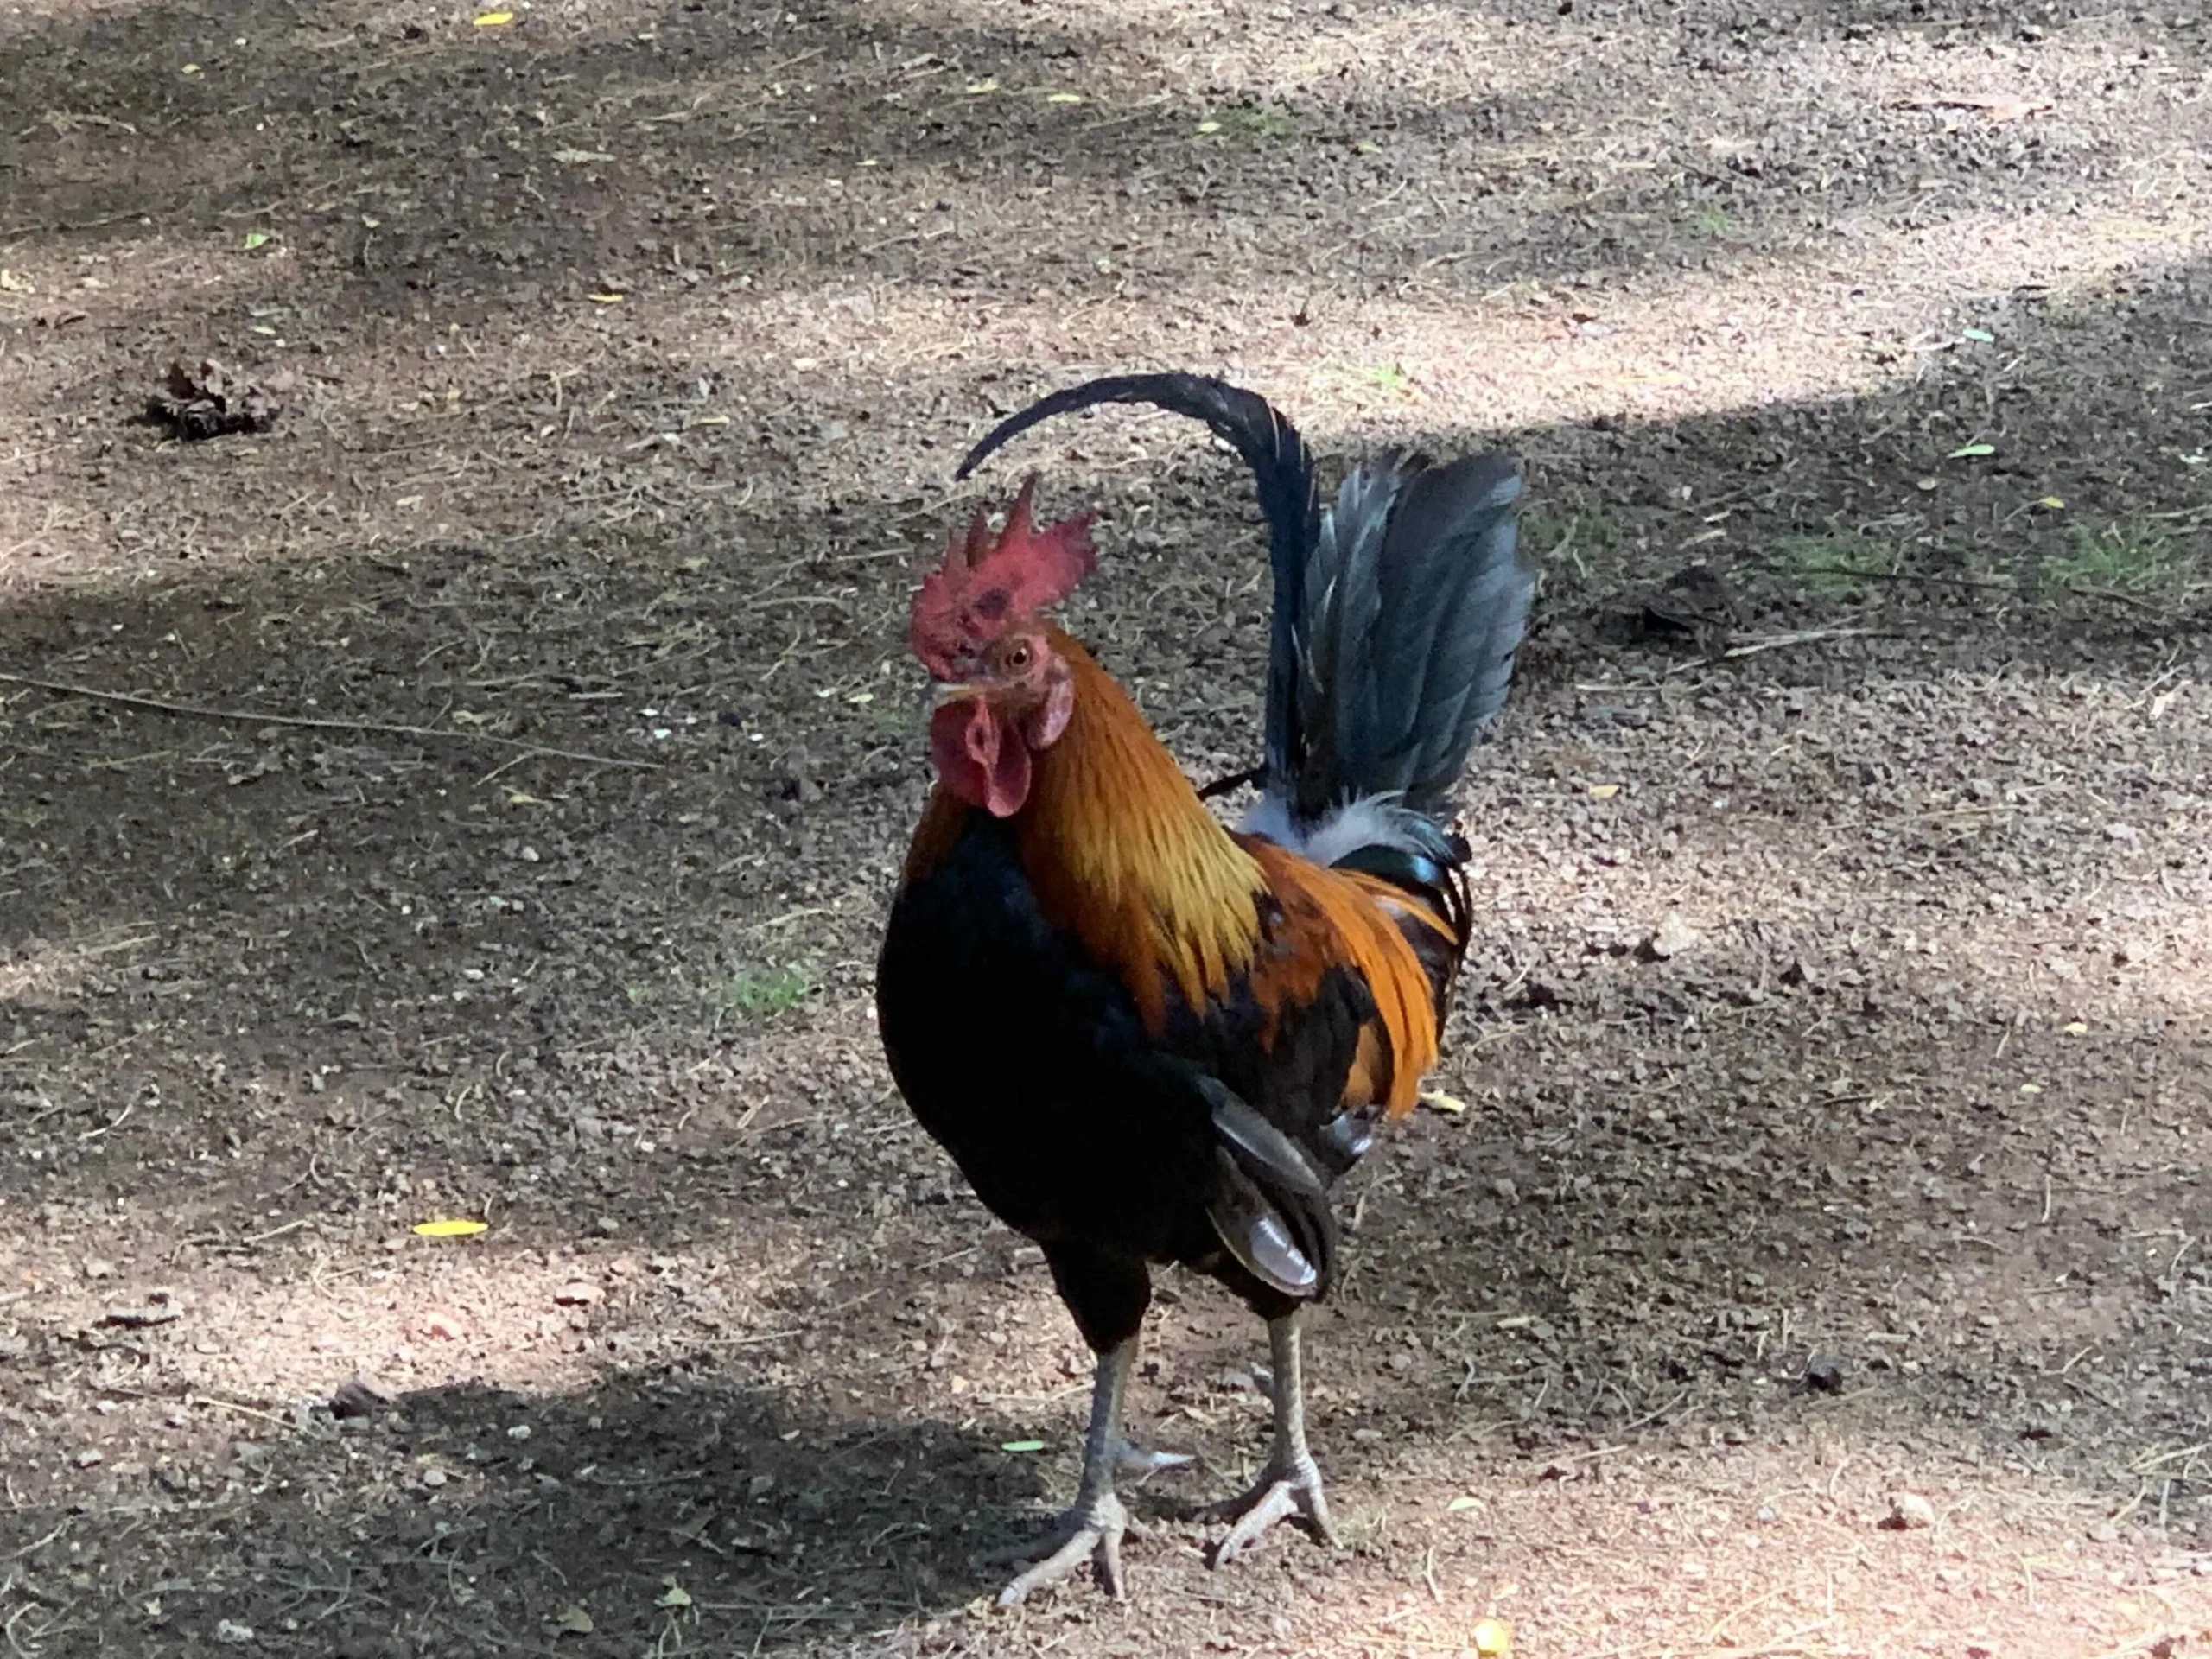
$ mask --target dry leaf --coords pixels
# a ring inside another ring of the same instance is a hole
[[[452,1218],[442,1218],[417,1223],[411,1230],[416,1236],[435,1238],[469,1236],[487,1231],[488,1224],[483,1221]]]
[[[213,359],[203,359],[194,369],[172,361],[164,390],[148,399],[148,417],[169,424],[181,438],[199,439],[243,433],[264,434],[273,427],[293,383],[289,374],[274,374],[259,382],[249,383]]]

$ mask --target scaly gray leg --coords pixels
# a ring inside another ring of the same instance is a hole
[[[1271,1457],[1255,1484],[1244,1495],[1214,1507],[1213,1518],[1233,1519],[1235,1525],[1216,1550],[1212,1564],[1217,1567],[1233,1561],[1276,1522],[1296,1515],[1319,1541],[1334,1547],[1338,1541],[1331,1522],[1320,1474],[1311,1456],[1305,1435],[1300,1314],[1296,1312],[1268,1323],[1273,1370],[1274,1428]]]
[[[1095,1561],[1103,1588],[1117,1599],[1124,1592],[1119,1548],[1124,1534],[1135,1530],[1113,1487],[1116,1467],[1154,1468],[1181,1459],[1136,1451],[1122,1437],[1120,1424],[1126,1387],[1137,1353],[1138,1339],[1135,1336],[1097,1358],[1082,1473],[1075,1503],[1042,1540],[986,1558],[998,1561],[1027,1560],[1035,1562],[1003,1588],[997,1600],[1001,1608],[1020,1605],[1032,1592],[1063,1582],[1089,1558]]]

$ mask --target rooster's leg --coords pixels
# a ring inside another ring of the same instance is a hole
[[[1087,1558],[1094,1560],[1103,1587],[1116,1598],[1123,1593],[1119,1548],[1124,1533],[1135,1530],[1113,1487],[1116,1467],[1159,1455],[1138,1452],[1122,1437],[1120,1426],[1125,1389],[1137,1353],[1137,1338],[1133,1336],[1098,1357],[1081,1478],[1075,1503],[1043,1539],[997,1558],[1035,1562],[1006,1586],[997,1599],[1001,1608],[1019,1605],[1033,1591],[1059,1583],[1077,1571]]]
[[[1243,1496],[1217,1506],[1215,1516],[1236,1522],[1215,1553],[1214,1566],[1230,1564],[1274,1523],[1296,1515],[1319,1541],[1333,1546],[1337,1541],[1330,1518],[1320,1474],[1309,1452],[1305,1435],[1300,1319],[1296,1313],[1268,1321],[1273,1367],[1274,1436],[1271,1457],[1255,1484]]]

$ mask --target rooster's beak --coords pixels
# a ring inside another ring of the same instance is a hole
[[[938,709],[979,695],[982,688],[968,683],[950,683],[931,682],[918,702],[916,711],[922,727],[929,727]]]

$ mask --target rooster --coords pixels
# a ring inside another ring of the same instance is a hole
[[[1236,832],[1217,819],[1126,694],[1074,638],[1044,616],[1091,571],[1090,514],[1039,527],[1027,480],[994,537],[982,512],[912,596],[909,641],[936,685],[930,742],[938,779],[910,847],[878,965],[878,1024],[895,1081],[912,1110],[997,1216],[1041,1246],[1055,1285],[1097,1363],[1077,1500],[998,1598],[1007,1606],[1093,1562],[1108,1594],[1122,1595],[1121,1541],[1130,1528],[1115,1477],[1185,1460],[1136,1449],[1122,1435],[1122,1414],[1155,1264],[1179,1263],[1217,1279],[1268,1323],[1272,1361],[1273,1450],[1253,1487],[1213,1512],[1232,1524],[1212,1558],[1226,1565],[1279,1521],[1295,1517],[1322,1543],[1335,1540],[1304,1422],[1300,1311],[1328,1294],[1340,1262],[1330,1188],[1369,1149],[1375,1124],[1408,1113],[1437,1050],[1471,925],[1465,842],[1440,818],[1477,732],[1503,704],[1534,584],[1516,551],[1516,468],[1497,454],[1437,464],[1396,454],[1357,467],[1322,511],[1309,452],[1295,429],[1257,395],[1211,378],[1164,373],[1107,378],[1065,390],[1009,417],[974,447],[957,476],[1039,420],[1107,402],[1146,403],[1205,422],[1251,467],[1269,531],[1274,599],[1260,798]]]

